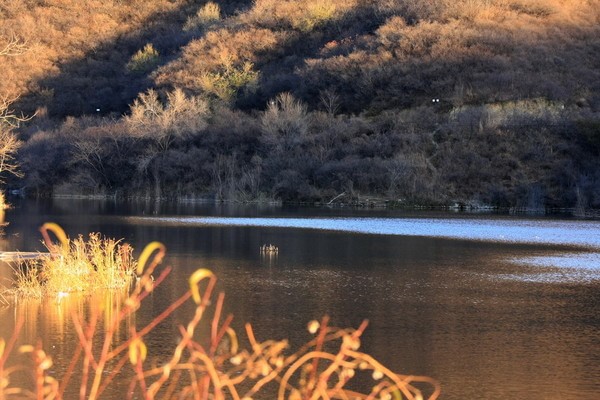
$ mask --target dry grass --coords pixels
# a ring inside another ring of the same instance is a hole
[[[253,65],[258,61],[265,61],[266,54],[273,52],[287,39],[284,35],[265,29],[249,28],[244,30],[233,30],[221,29],[207,32],[202,38],[190,42],[184,49],[181,57],[159,69],[156,74],[155,82],[159,85],[165,85],[177,87],[183,87],[195,93],[204,93],[227,99],[241,89],[255,84],[259,76]]]
[[[292,1],[257,0],[254,4],[254,7],[245,15],[241,19],[262,26],[267,26],[273,29],[279,29],[292,28],[306,33],[329,22],[342,18],[344,14],[350,11],[360,3],[355,0],[311,0],[302,2]]]
[[[133,280],[136,263],[132,256],[132,248],[127,244],[121,244],[119,240],[105,238],[97,233],[91,233],[87,241],[81,236],[73,240],[63,237],[61,246],[46,242],[49,253],[34,260],[25,260],[18,262],[14,269],[15,273],[14,287],[8,290],[18,297],[41,298],[45,296],[64,296],[74,292],[88,293],[101,289],[118,289],[130,286]]]
[[[17,2],[2,2],[0,17],[0,49],[4,38],[15,35],[29,44],[29,51],[23,55],[3,60],[3,71],[6,79],[0,80],[0,93],[15,96],[33,94],[40,95],[47,89],[37,82],[40,78],[52,76],[61,73],[62,64],[66,61],[78,59],[108,43],[133,31],[144,31],[159,16],[178,9],[185,1],[154,0],[150,1],[91,0],[84,2],[74,0],[46,1],[26,0]],[[111,56],[117,59],[125,55],[113,52]]]
[[[78,390],[80,399],[96,400],[117,378],[131,377],[127,398],[161,399],[248,400],[255,398],[300,399],[436,399],[440,392],[439,384],[431,378],[396,374],[366,353],[360,351],[360,338],[368,324],[366,320],[356,329],[344,329],[330,326],[328,317],[308,323],[308,332],[314,336],[303,346],[290,353],[286,340],[258,340],[250,323],[243,328],[248,346],[243,348],[240,334],[231,327],[232,315],[222,316],[225,295],[221,293],[213,300],[216,277],[208,269],[199,269],[190,276],[188,290],[144,327],[136,327],[134,322],[127,337],[115,334],[123,321],[136,321],[132,317],[143,301],[170,273],[169,267],[159,272],[155,270],[165,254],[165,246],[153,241],[141,254],[137,269],[139,280],[129,296],[111,314],[94,306],[87,319],[74,310],[71,315],[79,340],[68,368],[62,377],[51,374],[52,358],[39,344],[20,346],[18,352],[29,355],[35,383],[29,388],[11,386],[11,376],[17,367],[7,365],[8,357],[13,353],[21,325],[17,324],[14,334],[9,340],[0,339],[0,398],[15,398],[26,395],[39,399],[64,399],[66,393]],[[159,366],[147,362],[153,351],[146,346],[144,339],[157,325],[190,299],[195,305],[195,311],[188,323],[179,327],[180,338],[167,361]],[[197,341],[194,333],[205,323],[210,333],[208,341]],[[347,388],[359,376],[372,382],[359,384],[362,390]],[[209,310],[214,317],[206,321],[205,315]],[[107,321],[101,322],[102,314]]]

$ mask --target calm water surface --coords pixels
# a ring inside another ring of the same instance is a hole
[[[195,204],[160,205],[91,201],[55,200],[43,202],[21,202],[6,214],[10,224],[0,245],[0,250],[41,250],[38,228],[45,221],[59,222],[71,235],[94,232],[125,239],[137,249],[156,239],[168,245],[168,264],[174,266],[174,273],[138,313],[136,323],[140,327],[185,291],[189,274],[199,267],[210,267],[219,277],[219,290],[226,291],[226,310],[234,314],[237,328],[246,321],[253,322],[259,340],[289,338],[293,346],[309,340],[305,322],[329,314],[335,326],[357,326],[364,319],[371,321],[364,337],[363,349],[397,372],[433,376],[442,383],[443,399],[599,399],[600,390],[600,226],[598,222],[544,219],[517,219],[501,216],[477,216],[431,213],[222,206]],[[25,319],[22,342],[34,342],[39,337],[54,358],[56,376],[65,369],[76,339],[69,322],[69,307],[85,307],[82,303],[58,304],[52,301],[40,304],[22,304],[1,310],[0,337],[9,337],[19,315]],[[188,320],[192,310],[185,307],[147,339],[151,355],[176,344],[178,336],[175,326]],[[262,258],[258,247],[271,243],[280,247],[278,257]],[[10,267],[0,265],[0,277],[10,276]],[[116,392],[107,396],[119,398]]]

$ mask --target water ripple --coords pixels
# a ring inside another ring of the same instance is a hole
[[[479,219],[475,220],[467,219],[397,218],[236,218],[214,217],[127,217],[130,223],[141,224],[171,224],[191,226],[243,226],[314,229],[386,235],[415,236],[433,237],[498,242],[561,245],[567,245],[600,249],[600,223],[587,221],[510,220]]]
[[[506,262],[527,266],[541,267],[539,271],[527,274],[505,275],[495,275],[495,279],[537,282],[588,282],[600,280],[600,223],[591,221],[514,220],[476,219],[392,218],[237,218],[215,217],[127,217],[128,222],[135,224],[189,226],[214,226],[259,227],[309,229],[350,232],[366,234],[431,237],[491,242],[561,246],[572,246],[574,250],[557,255],[505,258]],[[559,268],[560,271],[548,272],[546,268]],[[583,250],[578,253],[576,248]]]

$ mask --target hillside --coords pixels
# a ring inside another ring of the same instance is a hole
[[[26,144],[19,155],[26,178],[12,185],[25,187],[30,193],[93,193],[165,196],[199,196],[241,200],[274,199],[297,201],[327,201],[344,192],[344,201],[373,196],[411,204],[467,204],[530,207],[600,207],[600,0],[429,0],[183,1],[93,1],[60,0],[14,2],[0,0],[0,39],[19,38],[29,49],[22,55],[1,58],[4,79],[0,81],[0,94],[15,101],[12,108],[37,116],[18,131]]]

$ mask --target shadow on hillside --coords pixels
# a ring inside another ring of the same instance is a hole
[[[523,34],[513,39],[501,25],[489,31],[478,25],[472,39],[455,39],[454,25],[423,22],[422,26],[413,22],[409,30],[416,33],[414,38],[403,38],[399,31],[395,40],[409,42],[395,54],[397,43],[382,45],[376,32],[391,15],[378,15],[370,6],[362,6],[352,11],[351,15],[329,22],[318,31],[300,35],[278,51],[284,55],[273,62],[260,66],[261,74],[260,90],[255,98],[243,99],[242,107],[260,108],[278,93],[288,90],[314,108],[319,108],[321,93],[326,90],[337,95],[340,112],[377,114],[386,109],[403,109],[424,106],[430,107],[432,99],[441,99],[435,106],[437,111],[448,112],[456,105],[498,103],[528,99],[539,99],[587,108],[594,112],[600,110],[600,86],[597,69],[599,41],[592,26],[581,26],[575,22],[558,24],[555,29],[549,28],[539,37]],[[466,30],[468,22],[462,22],[462,27]]]
[[[238,98],[236,105],[243,109],[263,109],[269,100],[273,99],[278,93],[289,92],[309,103],[311,109],[318,108],[322,89],[327,89],[329,82],[320,82],[323,86],[319,88],[314,85],[308,85],[305,77],[298,73],[306,64],[308,60],[321,58],[324,47],[329,43],[338,45],[338,51],[337,55],[346,56],[355,48],[354,44],[357,38],[363,35],[372,34],[386,19],[376,14],[370,5],[359,5],[350,12],[336,19],[330,20],[311,32],[301,32],[295,31],[295,37],[276,49],[257,54],[270,61],[256,65],[260,72],[260,78],[257,92],[250,96]],[[341,91],[337,93],[344,95]]]
[[[439,98],[449,107],[456,104],[473,104],[532,98],[545,98],[551,100],[577,99],[581,87],[589,88],[588,104],[599,104],[597,73],[591,65],[595,57],[583,52],[575,36],[547,49],[534,42],[529,45],[519,44],[520,53],[515,54],[510,46],[497,46],[498,52],[443,58],[413,56],[406,61],[381,53],[375,33],[390,15],[379,15],[366,3],[338,19],[329,21],[312,32],[295,32],[293,37],[279,48],[257,55],[259,60],[254,67],[261,72],[257,91],[243,94],[237,99],[236,106],[244,110],[263,109],[269,100],[282,92],[289,91],[309,105],[311,109],[320,108],[321,93],[327,89],[338,96],[341,113],[379,112],[391,108],[409,108],[423,105],[432,98]],[[160,66],[176,59],[187,44],[198,37],[181,30],[187,16],[194,14],[197,4],[188,4],[171,12],[152,15],[141,30],[131,32],[86,53],[84,57],[66,62],[60,66],[60,75],[40,79],[36,84],[53,95],[46,99],[23,96],[18,108],[29,112],[39,106],[47,106],[50,116],[59,117],[70,115],[124,113],[137,95],[153,85],[149,71],[142,73],[129,72],[126,66],[132,55],[150,42],[161,54]],[[231,16],[252,8],[253,0],[219,1],[224,15]],[[494,44],[488,44],[489,49],[495,50]],[[588,44],[598,47],[598,42]]]
[[[24,95],[14,107],[30,113],[42,106],[47,108],[50,117],[80,116],[86,114],[123,114],[137,95],[153,85],[150,77],[152,69],[135,73],[128,70],[127,64],[133,55],[149,43],[159,52],[160,59],[155,68],[165,64],[177,57],[183,47],[192,40],[198,37],[198,34],[187,33],[182,29],[187,17],[195,12],[198,6],[192,2],[169,12],[158,12],[150,16],[144,23],[142,29],[132,31],[104,43],[88,51],[83,57],[69,60],[59,65],[60,74],[53,76],[43,77],[36,82],[36,86],[43,88],[47,95],[43,98],[35,94]],[[227,2],[223,10],[225,14],[233,14],[250,6],[251,0]]]
[[[61,118],[67,116],[123,114],[138,94],[155,85],[151,76],[155,70],[177,58],[188,43],[201,37],[203,32],[184,32],[183,26],[188,16],[193,15],[197,8],[198,4],[188,4],[169,12],[159,12],[148,17],[142,29],[131,31],[114,39],[103,43],[86,52],[83,57],[65,61],[58,66],[60,74],[43,77],[36,81],[36,86],[43,88],[44,96],[38,93],[25,95],[14,106],[31,114],[36,108],[47,107],[49,117]],[[261,71],[259,90],[250,96],[239,98],[237,105],[243,109],[263,108],[268,100],[284,90],[300,95],[305,93],[301,78],[296,74],[289,72],[303,65],[306,59],[317,57],[322,46],[329,41],[364,33],[365,20],[371,21],[368,25],[376,28],[373,17],[362,20],[359,27],[355,18],[345,21],[330,21],[315,32],[301,34],[281,48],[275,49],[272,53],[283,54],[279,59],[271,54],[262,54],[267,59],[276,61],[256,65]],[[133,55],[147,44],[151,44],[160,53],[160,61],[154,68],[139,72],[129,72],[127,65]],[[217,1],[225,18],[241,13],[252,7],[254,0],[224,1]],[[361,8],[353,12],[359,15],[366,13]]]
[[[318,99],[314,88],[327,89],[339,95],[342,112],[377,114],[387,109],[404,109],[431,105],[432,99],[439,99],[435,109],[446,112],[457,106],[468,104],[475,105],[532,99],[541,99],[570,106],[574,105],[596,112],[600,110],[600,82],[597,69],[599,54],[596,50],[600,45],[597,34],[598,30],[592,26],[583,27],[576,23],[557,25],[555,29],[549,28],[539,37],[523,34],[514,39],[509,35],[503,36],[503,27],[488,32],[478,25],[471,44],[468,40],[453,42],[452,24],[425,23],[414,25],[415,38],[403,38],[398,31],[396,41],[409,44],[395,48],[398,43],[382,45],[376,35],[370,35],[380,26],[374,26],[359,40],[351,42],[350,47],[344,45],[344,38],[340,37],[332,50],[317,55],[310,65],[305,65],[296,75],[302,91],[295,90],[302,99],[310,103]],[[382,26],[386,21],[378,20]]]

